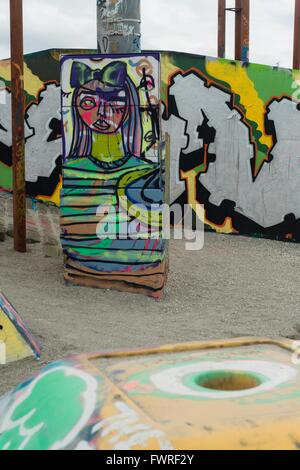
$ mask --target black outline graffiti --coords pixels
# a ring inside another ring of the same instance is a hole
[[[300,219],[296,218],[295,214],[286,214],[283,222],[272,227],[265,228],[246,217],[235,211],[236,205],[235,201],[227,200],[223,200],[220,206],[216,206],[209,201],[211,194],[202,184],[196,177],[196,196],[199,203],[204,205],[207,218],[212,224],[222,227],[226,221],[227,217],[231,219],[233,228],[240,234],[245,235],[253,235],[262,238],[270,238],[280,240],[287,240],[300,242]],[[254,183],[264,164],[269,164],[273,159],[272,151],[277,143],[277,136],[274,122],[268,118],[270,107],[274,101],[281,102],[284,98],[294,101],[289,97],[284,95],[279,98],[273,98],[267,103],[265,114],[265,131],[267,135],[271,135],[273,139],[273,145],[267,154],[267,158],[262,164],[258,173],[254,176],[255,163],[257,146],[253,140],[253,135],[252,128],[246,120],[240,109],[234,103],[235,94],[230,92],[224,87],[210,80],[198,71],[193,68],[186,72],[180,71],[173,75],[168,86],[167,104],[163,114],[163,119],[167,120],[173,115],[185,121],[185,134],[188,138],[187,149],[189,145],[190,137],[187,133],[188,122],[180,116],[176,104],[175,97],[169,93],[175,82],[175,78],[179,75],[183,77],[193,74],[202,81],[207,88],[213,86],[226,93],[230,99],[227,103],[229,109],[237,111],[241,117],[241,121],[247,126],[249,134],[249,143],[253,146],[254,152],[254,156],[251,163],[253,181]],[[207,168],[202,174],[207,172],[210,164],[215,161],[216,155],[209,152],[209,146],[214,142],[215,136],[215,128],[209,126],[209,121],[202,108],[201,110],[204,118],[202,125],[198,127],[199,136],[203,139],[203,148],[188,154],[181,148],[180,161],[180,169],[186,172],[204,163],[206,158]],[[172,204],[180,204],[183,208],[185,204],[188,204],[187,195],[187,185],[185,191]],[[205,155],[205,143],[207,150],[207,155]],[[209,226],[208,229],[212,230]]]
[[[55,162],[55,168],[49,177],[38,177],[37,182],[30,182],[26,181],[26,191],[29,195],[34,197],[39,196],[51,197],[54,193],[59,183],[61,176],[61,169],[62,165],[61,161],[62,157],[60,154]],[[24,117],[27,124],[32,133],[29,137],[25,139],[25,142],[36,135],[35,129],[29,125],[28,118],[28,112],[32,106],[39,106],[43,99],[42,93],[47,90],[48,86],[53,84],[58,88],[60,88],[60,84],[55,80],[51,80],[44,83],[42,87],[38,91],[36,99],[31,101],[27,106],[25,110],[25,115]],[[47,139],[48,143],[62,138],[62,121],[55,117],[49,118],[49,135]],[[0,162],[11,168],[12,166],[12,147],[8,147],[0,141]],[[10,89],[6,87],[7,91],[11,93]]]

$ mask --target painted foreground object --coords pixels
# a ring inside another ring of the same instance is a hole
[[[4,295],[0,292],[0,365],[5,365],[34,355],[38,360],[42,354],[36,341],[26,326],[18,313]]]
[[[168,346],[156,349],[86,356],[55,363],[47,367],[36,377],[20,386],[0,400],[0,450],[49,450],[65,449],[88,450],[135,450],[256,449],[299,449],[300,435],[300,366],[296,365],[293,343],[288,340],[272,340],[256,338],[243,338],[238,340]]]
[[[109,288],[131,292],[136,292],[159,298],[165,285],[168,266],[166,241],[162,237],[162,205],[165,201],[164,176],[160,131],[160,79],[159,54],[152,54],[148,56],[138,54],[131,56],[65,56],[62,60],[62,110],[64,135],[63,158],[63,186],[61,194],[61,220],[62,244],[65,255],[65,279],[72,283],[85,286]]]

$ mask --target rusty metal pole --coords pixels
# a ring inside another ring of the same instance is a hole
[[[221,58],[225,58],[226,50],[226,0],[218,0],[218,57]]]
[[[249,61],[250,36],[250,0],[242,0],[241,24],[242,32],[242,60],[244,63],[248,63]]]
[[[242,0],[235,0],[235,60],[241,61],[241,16]]]
[[[249,0],[236,0],[235,5],[235,11],[236,15],[235,24],[235,59],[243,62],[244,63],[249,63],[249,47],[250,39],[249,35],[250,23],[249,19],[250,15],[250,9]]]
[[[299,69],[300,67],[300,0],[295,0],[295,10],[294,31],[294,41],[293,62],[293,68],[295,69]]]
[[[17,252],[26,252],[26,203],[25,180],[25,165],[24,112],[25,108],[24,95],[24,79],[23,46],[23,0],[10,0],[11,55],[11,81],[12,103],[12,148],[13,170],[13,211],[14,233],[14,247]]]

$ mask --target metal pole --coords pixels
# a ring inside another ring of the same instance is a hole
[[[242,0],[235,0],[235,60],[241,60],[241,18]]]
[[[225,58],[226,50],[226,0],[218,0],[218,57],[221,58]]]
[[[300,67],[300,0],[295,0],[295,10],[294,31],[294,41],[293,62],[293,68],[295,69],[299,69]]]
[[[103,54],[108,52],[108,31],[107,18],[108,0],[97,0],[97,44],[98,52]]]
[[[98,51],[104,54],[125,53],[132,54],[141,52],[141,32],[140,28],[141,22],[141,13],[140,0],[97,0],[97,18],[98,24],[97,28],[98,44]]]
[[[14,230],[14,247],[17,252],[26,252],[26,203],[25,180],[25,151],[24,128],[24,112],[25,108],[24,85],[23,43],[23,4],[22,0],[10,0],[11,56],[11,80],[12,102],[12,148],[13,170],[13,208]]]
[[[235,27],[235,59],[243,62],[244,63],[249,63],[249,45],[250,41],[249,34],[249,25],[250,9],[249,0],[236,0],[235,7],[236,16]]]

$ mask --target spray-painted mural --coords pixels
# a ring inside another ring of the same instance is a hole
[[[61,150],[62,146],[60,100],[60,67],[59,62],[60,54],[68,51],[58,50],[50,50],[25,56],[24,73],[26,104],[25,126],[26,146],[25,154],[26,160],[26,188],[28,194],[39,199],[54,203],[59,205],[59,193],[61,185]],[[11,73],[9,60],[1,60],[0,65],[0,188],[12,190],[12,154],[11,115],[11,96],[10,87]]]
[[[100,56],[66,56],[62,63],[62,106],[64,137],[63,188],[61,195],[61,215],[62,245],[66,256],[65,278],[76,284],[138,292],[154,297],[160,297],[165,284],[167,268],[166,243],[162,237],[162,205],[164,201],[164,177],[160,145],[160,124],[159,55],[152,54],[148,56],[139,55],[114,57]]]
[[[244,66],[236,62],[175,53],[165,55],[162,67],[164,84],[165,116],[165,126],[171,136],[172,151],[171,176],[171,194],[173,203],[201,203],[204,207],[204,211],[199,207],[199,216],[204,217],[207,225],[214,229],[230,233],[242,233],[281,239],[300,241],[300,110],[296,82],[300,77],[299,72],[252,64]],[[296,92],[295,99],[291,96]]]
[[[171,136],[171,199],[173,203],[198,203],[198,215],[205,220],[208,227],[226,233],[239,233],[300,242],[299,158],[300,141],[299,110],[299,71],[294,71],[253,64],[243,66],[236,62],[178,53],[161,53],[162,86],[162,99],[165,103],[164,126]],[[25,81],[27,110],[25,122],[26,132],[26,170],[27,190],[30,195],[59,204],[61,165],[61,149],[59,56],[61,51],[54,50],[25,56]],[[0,90],[0,186],[10,190],[12,186],[11,158],[10,103],[10,65],[8,61],[0,61],[0,81],[4,82]],[[151,124],[147,124],[149,131],[144,134],[143,146],[152,142]]]

